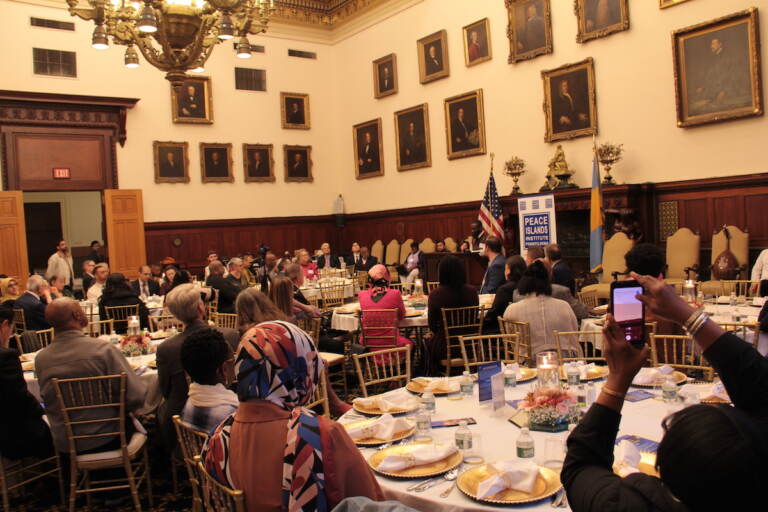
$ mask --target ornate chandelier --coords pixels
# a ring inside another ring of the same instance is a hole
[[[79,0],[67,0],[70,14],[85,20],[93,20],[95,24],[91,46],[97,49],[108,49],[110,36],[114,44],[126,46],[125,65],[129,68],[139,67],[138,49],[149,63],[166,73],[166,78],[175,87],[180,87],[187,76],[186,71],[201,72],[215,45],[221,42],[237,38],[236,51],[239,58],[251,58],[251,49],[247,35],[266,32],[269,19],[275,11],[274,0],[145,0],[141,1],[115,0],[87,0],[89,7],[78,7]]]

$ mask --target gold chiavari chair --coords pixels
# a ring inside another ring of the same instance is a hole
[[[14,328],[17,333],[23,332],[27,330],[26,325],[25,315],[23,309],[14,309]]]
[[[192,508],[193,512],[203,512],[203,492],[201,480],[194,457],[199,455],[202,449],[204,443],[209,436],[192,428],[181,420],[178,415],[174,415],[172,418],[176,431],[182,457],[188,473],[190,484],[192,488]]]
[[[345,293],[346,285],[342,283],[341,284],[321,283],[320,284],[320,294],[322,299],[323,311],[331,311],[335,308],[343,305],[345,300]]]
[[[215,316],[218,312],[218,305],[219,297],[218,290],[214,288],[208,287],[202,287],[201,290],[203,291],[208,290],[210,299],[207,303],[207,320],[213,320]]]
[[[141,506],[138,491],[142,483],[146,483],[149,508],[152,509],[152,497],[149,458],[146,444],[147,438],[146,434],[136,431],[128,441],[126,434],[125,423],[127,415],[126,406],[126,374],[70,379],[52,379],[53,387],[62,416],[70,460],[69,511],[74,512],[77,495],[85,494],[90,509],[90,493],[129,489],[135,510],[141,512]],[[80,441],[97,441],[115,437],[120,440],[120,449],[80,455],[76,452]],[[89,472],[109,468],[120,468],[125,469],[126,477],[101,480],[92,480]],[[94,433],[94,421],[100,425],[100,429]],[[80,478],[81,471],[85,476]]]
[[[10,512],[17,509],[10,506],[10,496],[13,491],[43,478],[49,477],[56,478],[58,481],[61,503],[63,507],[65,497],[62,474],[59,458],[57,454],[50,457],[39,459],[26,458],[19,460],[13,460],[0,457],[0,493],[2,494],[3,512]]]
[[[654,367],[663,365],[667,365],[676,369],[683,371],[683,373],[698,372],[702,372],[704,380],[711,381],[714,377],[714,369],[706,360],[694,342],[692,336],[682,335],[653,335],[652,339],[651,350],[652,364]]]
[[[602,331],[561,331],[553,330],[553,332],[556,342],[559,359],[561,363],[573,361],[580,361],[606,363],[606,358],[597,355],[598,340],[602,337]],[[566,349],[570,355],[565,354]]]
[[[321,407],[322,412],[320,414],[330,420],[330,411],[327,386],[326,383],[325,369],[323,369],[320,374],[318,381],[311,399],[304,407],[310,409],[314,409],[317,407]]]
[[[515,355],[515,360],[522,365],[531,367],[534,363],[530,331],[530,326],[528,322],[515,321],[511,320],[507,320],[500,316],[498,319],[501,334],[518,334],[518,340],[517,347],[518,351]]]
[[[760,286],[760,281],[738,280],[722,280],[720,282],[722,289],[721,295],[729,295],[734,292],[736,296],[750,298],[757,296],[757,292]]]
[[[427,293],[428,294],[429,294],[435,289],[439,286],[440,282],[431,281],[427,281],[426,285]]]
[[[367,271],[357,271],[356,276],[358,283],[359,288],[362,290],[366,289],[368,285],[368,281],[369,275]]]
[[[411,373],[410,345],[407,346],[362,354],[353,354],[353,361],[364,398],[369,396],[368,388],[392,382],[404,386],[409,382]]]
[[[494,335],[462,336],[459,339],[465,370],[470,373],[474,367],[487,363],[497,361],[507,364],[515,362],[514,357],[518,336],[517,334],[492,334]]]
[[[397,347],[398,335],[399,337],[397,310],[393,309],[378,309],[372,310],[361,311],[360,329],[361,333],[361,344],[373,350],[392,348]]]
[[[80,302],[81,309],[82,309],[86,316],[89,320],[93,318],[94,316],[94,310],[95,304],[91,302]]]
[[[52,341],[54,336],[54,332],[53,328],[37,331],[34,332],[34,342],[25,347],[25,352],[35,352],[40,350],[48,346]],[[33,339],[27,338],[28,341],[32,341]]]
[[[170,314],[163,314],[159,315],[149,315],[149,322],[150,332],[157,332],[162,330],[171,329],[175,326],[179,331],[183,330],[183,323]]]
[[[451,368],[464,367],[464,360],[461,354],[460,336],[477,336],[481,334],[482,322],[482,317],[479,305],[459,308],[443,308],[441,311],[446,347],[446,359],[440,361],[440,365],[444,367],[444,376],[450,376]]]
[[[88,325],[84,329],[84,333],[90,337],[95,338],[104,335],[108,335],[114,332],[114,319],[109,319],[107,320],[100,320],[90,321]]]
[[[197,454],[194,458],[203,484],[204,509],[208,512],[245,512],[245,496],[243,491],[239,490],[235,490],[219,483],[206,471],[202,463],[201,457]]]
[[[235,329],[237,324],[237,315],[228,313],[216,313],[214,317],[214,322],[216,327],[222,328],[226,328]]]
[[[344,396],[346,397],[347,392],[346,366],[347,360],[346,355],[349,343],[345,341],[345,354],[339,354],[331,352],[325,352],[319,351],[319,344],[321,325],[321,320],[319,317],[315,318],[305,318],[297,318],[297,325],[310,336],[318,349],[318,353],[323,361],[331,385],[336,385],[341,387]]]
[[[735,335],[752,344],[755,349],[757,350],[760,335],[760,322],[717,322],[718,325],[725,330]]]
[[[599,300],[596,291],[590,291],[586,292],[577,292],[577,298],[581,303],[585,304],[588,308],[593,309],[599,306]]]
[[[297,323],[298,327],[308,334],[313,341],[317,347],[319,341],[321,325],[321,320],[319,317],[315,318],[307,317],[297,318]]]
[[[133,305],[117,306],[105,306],[105,318],[114,320],[115,329],[120,332],[127,332],[128,319],[132,316],[139,316],[139,307],[138,303]]]

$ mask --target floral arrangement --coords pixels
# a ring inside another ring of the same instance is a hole
[[[529,420],[531,424],[554,426],[566,422],[570,418],[573,409],[577,403],[577,399],[575,395],[563,389],[553,388],[539,388],[527,394],[526,398],[520,403],[520,407],[527,411],[529,416]]]
[[[128,335],[120,338],[119,345],[120,349],[126,357],[131,357],[150,354],[153,348],[149,337],[138,335]]]

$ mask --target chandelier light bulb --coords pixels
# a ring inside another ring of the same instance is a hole
[[[220,19],[219,24],[219,32],[218,37],[222,40],[228,40],[234,38],[234,30],[233,23],[231,18],[228,13],[223,13]]]
[[[109,44],[107,36],[106,31],[103,25],[97,25],[94,31],[92,39],[92,48],[99,50],[105,50],[109,48]]]
[[[157,31],[157,20],[153,8],[149,5],[145,5],[141,12],[141,14],[137,26],[139,31],[145,33],[153,33]]]
[[[129,46],[126,50],[124,61],[126,67],[131,69],[139,67],[139,59],[138,54],[136,50],[133,46]]]
[[[244,36],[240,38],[236,47],[236,55],[238,58],[245,59],[251,58],[251,47],[247,37]]]

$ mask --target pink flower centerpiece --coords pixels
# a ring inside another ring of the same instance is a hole
[[[120,338],[119,345],[120,349],[126,357],[131,357],[149,354],[153,352],[153,348],[150,338],[140,335],[128,335]]]
[[[520,403],[520,407],[528,413],[529,419],[529,426],[531,430],[551,432],[558,432],[566,430],[578,400],[575,395],[562,388],[539,388],[527,394],[525,399]]]

